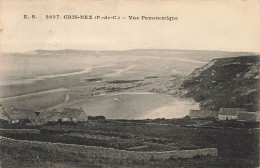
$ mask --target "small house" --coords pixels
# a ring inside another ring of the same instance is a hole
[[[57,122],[61,123],[64,122],[75,122],[73,123],[79,122],[83,122],[87,120],[87,116],[84,111],[84,110],[80,108],[81,109],[69,108],[59,108],[61,109],[46,110],[41,112],[38,117],[37,120],[38,123],[40,123]]]
[[[241,111],[243,112],[238,112],[238,121],[252,121],[250,122],[255,121],[257,120],[257,113],[253,112],[245,112]]]
[[[218,116],[218,111],[204,110],[192,110],[192,108],[189,112],[189,116],[192,118],[205,118],[212,117],[217,118]]]
[[[6,112],[5,111],[3,106],[1,104],[0,106],[0,118],[2,121],[11,122]]]
[[[53,110],[45,110],[41,111],[39,115],[37,117],[37,123],[42,123],[42,124],[50,122],[56,122],[60,121],[61,122],[63,117],[62,113],[58,112],[55,111],[55,109]]]
[[[9,107],[11,108],[4,108],[4,110],[7,115],[9,119],[9,122],[12,123],[18,123],[22,124],[35,123],[36,117],[36,116],[33,110],[25,109],[17,109],[13,107]]]
[[[62,111],[63,115],[64,113],[64,118],[66,118],[73,122],[83,122],[87,120],[87,116],[82,108],[78,109],[72,108],[63,108]]]
[[[239,108],[220,108],[218,116],[219,121],[220,120],[237,120],[238,118],[238,112],[241,111],[245,111]]]

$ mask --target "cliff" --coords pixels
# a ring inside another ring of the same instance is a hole
[[[218,108],[225,107],[243,108],[252,111],[258,111],[260,106],[259,101],[259,92],[260,84],[259,80],[260,72],[260,56],[239,56],[241,57],[222,58],[218,59],[214,59],[207,64],[200,68],[195,69],[188,78],[184,81],[182,85],[182,89],[185,93],[184,97],[193,98],[197,102],[199,102],[202,109],[220,110]]]

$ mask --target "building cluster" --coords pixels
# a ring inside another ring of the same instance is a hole
[[[79,122],[83,122],[87,120],[88,120],[88,118],[86,114],[82,108],[78,109],[72,108],[61,108],[57,109],[47,110],[39,111],[41,112],[25,109],[18,109],[14,107],[6,107],[0,106],[0,121],[13,124],[17,123],[24,124],[30,124],[28,123],[35,124],[45,124],[51,122],[61,123],[70,122],[76,123]]]
[[[229,120],[244,121],[253,122],[260,121],[260,112],[248,112],[247,110],[239,108],[220,108],[220,110],[219,111],[201,110],[190,110],[189,115],[192,118],[215,118],[219,120]]]

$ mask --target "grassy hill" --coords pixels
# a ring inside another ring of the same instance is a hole
[[[191,98],[200,103],[201,108],[214,110],[218,110],[222,107],[231,107],[244,108],[250,111],[255,111],[259,110],[259,88],[260,62],[259,60],[260,56],[242,56],[238,57],[234,57],[226,58],[214,59],[207,64],[200,68],[195,69],[188,78],[184,81],[182,85],[182,89],[186,90],[185,96]]]

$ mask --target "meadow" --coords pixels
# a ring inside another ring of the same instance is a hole
[[[12,141],[12,145],[6,142],[1,145],[2,163],[6,165],[17,165],[19,164],[23,167],[32,167],[36,166],[45,167],[59,165],[64,165],[64,167],[80,167],[88,165],[92,167],[189,167],[257,167],[259,164],[258,160],[259,158],[259,131],[253,127],[249,128],[243,127],[239,128],[233,127],[223,127],[213,128],[214,120],[196,120],[195,119],[175,119],[167,120],[163,119],[151,120],[116,120],[94,121],[89,121],[85,124],[69,125],[47,125],[25,130],[18,130],[8,129],[8,126],[1,132],[1,136],[19,140],[28,140],[23,143]],[[109,157],[101,155],[97,155],[96,150],[89,150],[88,154],[80,151],[84,148],[76,145],[93,146],[98,146],[103,150],[113,149],[131,151],[142,152],[181,150],[211,148],[217,148],[218,152],[218,156],[196,156],[192,158],[178,158],[170,157],[163,159],[156,158],[156,154],[148,159],[138,159],[118,157]],[[44,148],[39,144],[30,146],[25,145],[36,141],[47,142],[51,144],[54,143],[68,144],[70,146],[63,146],[62,150],[52,150],[52,144],[49,148]],[[202,126],[190,127],[191,124],[199,124]],[[204,123],[208,126],[203,128]],[[11,164],[7,163],[12,159]],[[24,146],[19,146],[19,144],[24,144]]]

